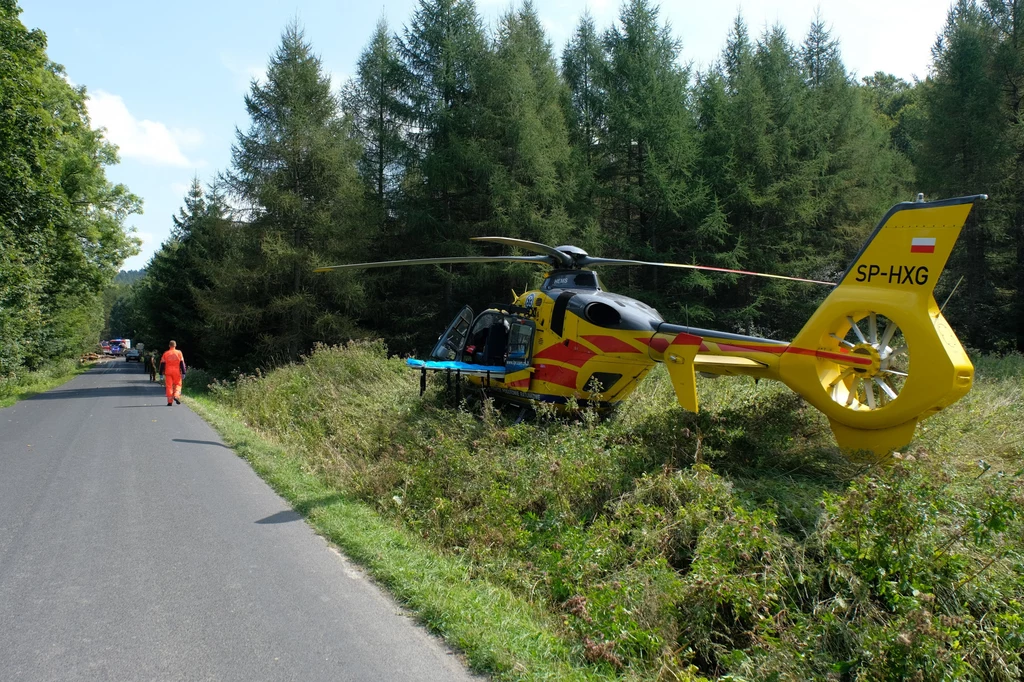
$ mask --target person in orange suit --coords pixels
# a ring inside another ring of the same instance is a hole
[[[186,370],[183,354],[176,347],[176,342],[172,339],[169,343],[169,349],[163,353],[160,362],[160,373],[164,376],[167,401],[167,406],[172,406],[172,402],[180,404],[180,397],[182,385],[182,379]]]

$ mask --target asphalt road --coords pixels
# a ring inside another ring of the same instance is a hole
[[[207,424],[184,405],[167,408],[162,390],[136,364],[112,360],[54,390],[0,410],[0,680],[389,680],[467,680],[472,679],[456,656],[407,617],[354,566],[325,543],[228,448]]]

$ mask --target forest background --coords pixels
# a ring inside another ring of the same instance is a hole
[[[1024,4],[1017,0],[958,1],[935,43],[931,73],[924,81],[910,83],[883,72],[855,82],[822,18],[815,18],[799,43],[777,26],[753,36],[738,16],[719,62],[698,73],[680,62],[680,42],[649,0],[624,2],[618,24],[600,28],[585,14],[560,53],[548,41],[531,2],[509,11],[492,32],[485,31],[472,1],[422,0],[406,24],[396,29],[381,21],[362,53],[355,76],[338,93],[297,23],[286,27],[263,81],[252,83],[245,102],[251,123],[236,134],[231,163],[208,187],[195,180],[174,223],[173,234],[133,282],[111,287],[117,269],[135,247],[124,221],[140,207],[137,198],[102,175],[117,154],[89,125],[82,86],[72,86],[46,57],[44,35],[21,25],[16,1],[2,0],[0,141],[4,179],[0,202],[0,374],[9,374],[88,349],[102,336],[125,336],[160,344],[173,337],[188,350],[191,362],[222,374],[297,361],[317,342],[332,344],[359,337],[383,337],[393,353],[423,350],[464,302],[478,310],[537,283],[540,272],[520,265],[449,266],[314,275],[313,268],[337,263],[478,254],[467,238],[485,234],[580,246],[597,255],[732,267],[836,281],[877,220],[897,201],[985,193],[992,199],[975,210],[936,294],[942,299],[957,287],[945,312],[968,347],[999,351],[1024,348],[1024,134],[1020,116],[1024,73]],[[653,304],[668,320],[784,338],[793,335],[825,293],[801,284],[753,281],[726,276],[626,268],[601,273],[607,287]]]

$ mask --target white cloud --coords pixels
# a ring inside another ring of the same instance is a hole
[[[134,229],[132,235],[141,240],[140,253],[127,259],[122,265],[122,269],[129,270],[136,270],[144,268],[155,252],[160,244],[160,240],[158,236],[151,232]]]
[[[332,93],[338,94],[344,86],[352,77],[350,73],[344,69],[329,69],[325,67],[325,70],[330,80]]]
[[[185,155],[181,147],[192,148],[202,143],[202,132],[192,129],[173,129],[158,121],[136,119],[119,96],[99,90],[90,94],[87,105],[94,128],[104,128],[107,140],[119,147],[119,152],[123,158],[137,159],[150,164],[183,167],[193,167],[203,164],[190,161]]]
[[[175,182],[171,184],[171,191],[174,196],[178,198],[184,197],[191,189],[191,183]]]
[[[224,67],[236,77],[236,85],[240,90],[247,91],[252,81],[255,80],[260,83],[266,82],[267,76],[267,70],[265,65],[257,66],[245,63],[231,54],[225,53],[221,53],[221,62]]]

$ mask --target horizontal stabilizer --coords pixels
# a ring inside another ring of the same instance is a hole
[[[702,354],[697,354],[694,361],[700,371],[714,371],[715,368],[720,368],[728,370],[765,368],[767,365],[746,357]]]

